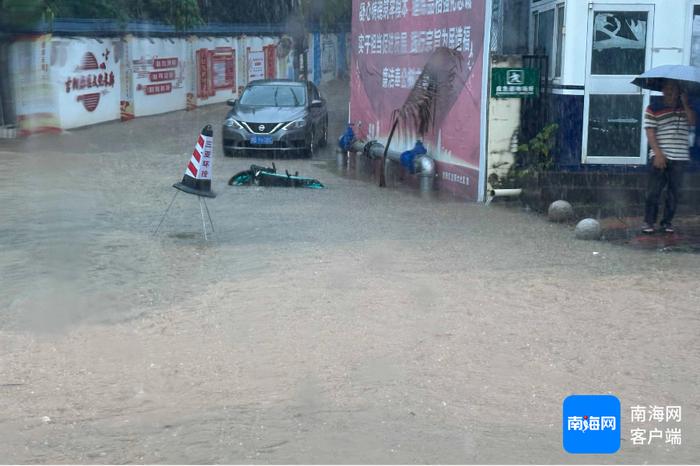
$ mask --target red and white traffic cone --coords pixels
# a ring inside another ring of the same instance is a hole
[[[154,235],[157,234],[174,202],[177,195],[180,191],[198,196],[204,237],[207,241],[207,229],[204,214],[205,208],[213,233],[214,227],[208,207],[206,204],[206,197],[214,198],[216,195],[211,189],[212,167],[213,158],[212,154],[213,140],[213,131],[211,125],[207,125],[201,132],[198,139],[190,161],[188,164],[182,181],[173,185],[177,190],[154,232]]]
[[[212,168],[213,160],[213,130],[211,125],[207,125],[201,132],[198,139],[190,161],[187,166],[184,176],[181,182],[174,184],[173,187],[181,191],[195,195],[213,198],[217,196],[211,189]]]

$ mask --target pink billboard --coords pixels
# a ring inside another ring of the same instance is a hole
[[[386,141],[392,122],[392,111],[402,106],[432,53],[441,46],[461,52],[462,59],[453,84],[453,98],[439,101],[434,123],[423,139],[429,154],[437,161],[438,189],[475,201],[478,196],[479,179],[483,54],[485,11],[485,0],[353,0],[351,98],[350,118],[358,138]],[[410,148],[419,136],[404,129],[392,140],[391,149],[402,150]]]

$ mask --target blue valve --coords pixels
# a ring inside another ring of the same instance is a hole
[[[400,157],[400,164],[406,168],[411,174],[415,174],[415,158],[419,156],[427,153],[427,151],[423,144],[421,140],[417,140],[413,148],[410,150],[403,152]]]

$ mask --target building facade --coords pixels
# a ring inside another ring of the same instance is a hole
[[[530,8],[530,50],[532,54],[547,57],[545,70],[551,89],[547,96],[548,119],[560,125],[557,147],[557,167],[569,170],[620,167],[633,169],[647,164],[647,143],[643,125],[643,112],[652,94],[630,83],[634,78],[649,68],[669,64],[700,65],[700,0],[532,0]]]

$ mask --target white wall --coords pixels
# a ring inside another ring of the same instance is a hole
[[[510,98],[506,99],[489,97],[488,144],[486,179],[489,180],[492,174],[502,177],[506,174],[514,161],[513,144],[513,135],[519,130],[521,99],[517,98]],[[491,68],[517,68],[523,65],[519,59],[512,57],[491,64]],[[490,184],[488,190],[493,188]]]
[[[263,65],[257,77],[264,77],[269,60],[280,40],[275,37],[249,37],[245,36],[216,38],[142,38],[129,35],[119,38],[99,38],[53,37],[45,35],[22,39],[11,44],[10,51],[11,80],[15,96],[20,135],[44,131],[59,131],[119,119],[127,120],[136,117],[194,108],[198,105],[223,102],[232,97],[249,82],[250,67],[248,63],[249,52],[264,56]],[[214,52],[215,56],[207,70],[210,85],[215,82],[214,91],[198,97],[197,49]],[[270,67],[275,77],[288,78],[292,64],[292,55],[279,57],[274,53],[274,62]],[[224,82],[226,73],[225,57],[235,51],[235,83]]]

